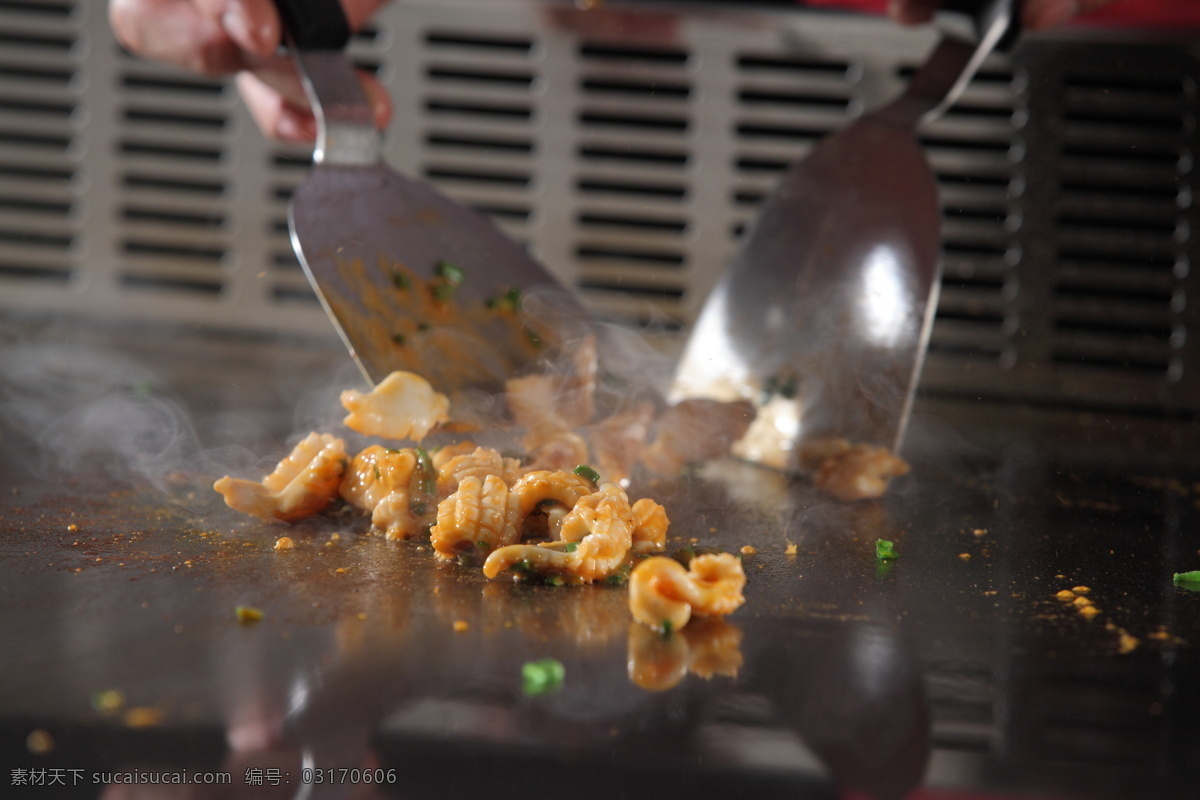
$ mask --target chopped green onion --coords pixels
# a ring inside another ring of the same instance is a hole
[[[391,337],[393,342],[396,344],[403,346],[407,345],[407,338],[404,334],[396,333]]]
[[[453,298],[456,287],[452,284],[446,283],[433,286],[431,290],[434,299],[443,302],[448,301]]]
[[[235,609],[235,616],[238,622],[243,624],[261,621],[264,617],[263,612],[259,609],[247,606],[238,605]]]
[[[594,485],[598,485],[600,478],[600,474],[588,465],[578,465],[573,471],[574,474],[584,478],[591,482]]]
[[[876,557],[880,560],[888,560],[897,558],[897,554],[894,549],[894,542],[881,539],[876,539]]]
[[[661,624],[662,631],[664,636],[670,636],[673,632],[674,628],[673,623],[669,620],[663,620]]]
[[[562,576],[556,573],[553,573],[545,576],[544,581],[547,585],[558,587],[564,585],[564,580]]]
[[[475,543],[476,547],[480,549],[487,549],[491,546],[486,540],[480,540]]]
[[[436,492],[436,472],[433,466],[432,461],[427,451],[421,445],[414,448],[417,461],[417,467],[420,474],[418,486],[422,494],[431,498]]]
[[[448,261],[442,260],[434,267],[434,274],[438,277],[442,278],[455,287],[461,285],[465,276],[464,270],[456,265]]]
[[[516,311],[519,307],[521,298],[519,289],[511,288],[502,294],[491,298],[485,302],[486,307],[490,310],[495,310]]]
[[[568,542],[563,546],[562,551],[569,553],[577,551],[578,543],[576,542]]]
[[[525,695],[536,696],[555,691],[561,688],[565,678],[565,669],[560,661],[552,658],[546,658],[526,663],[522,667],[522,685]]]
[[[393,285],[399,289],[408,289],[411,285],[411,280],[406,274],[399,272],[395,272],[392,276]]]
[[[1173,580],[1174,585],[1193,591],[1200,591],[1200,570],[1178,573],[1174,573]]]

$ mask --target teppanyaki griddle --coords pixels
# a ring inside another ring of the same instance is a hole
[[[689,791],[699,796],[931,796],[952,789],[1003,797],[1184,798],[1200,772],[1200,737],[1195,736],[1200,596],[1172,587],[1171,572],[1200,562],[1194,475],[1169,465],[1124,472],[1071,464],[1070,453],[1027,438],[984,448],[969,431],[926,418],[927,446],[911,454],[915,470],[882,502],[839,505],[800,483],[740,462],[712,463],[693,476],[634,488],[664,502],[672,516],[672,547],[696,543],[747,553],[747,604],[722,626],[663,639],[631,623],[622,588],[523,586],[436,561],[427,545],[385,543],[357,516],[333,516],[286,528],[235,515],[206,490],[210,469],[281,445],[349,380],[337,352],[292,342],[205,339],[99,334],[67,326],[7,339],[0,360],[5,378],[0,605],[0,737],[5,786],[34,773],[63,779],[53,797],[127,797],[103,782],[121,775],[229,774],[233,787],[193,787],[198,797],[463,797],[480,791],[502,797],[639,797]],[[550,656],[566,667],[561,689],[534,697],[522,691],[522,665]],[[1078,585],[1099,613],[1090,618],[1054,595]],[[52,415],[14,406],[15,395],[34,401],[43,390]],[[239,604],[262,609],[262,621],[239,625],[233,611]],[[894,540],[898,559],[880,565],[875,540]],[[152,434],[164,418],[178,423],[173,446]],[[93,430],[100,419],[130,427],[106,439]],[[290,553],[271,550],[283,532],[298,544]],[[121,463],[117,478],[99,469]]]

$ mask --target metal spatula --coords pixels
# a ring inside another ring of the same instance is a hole
[[[708,298],[685,349],[674,383],[675,396],[751,400],[760,408],[755,424],[734,451],[745,458],[788,471],[802,471],[804,444],[832,436],[900,450],[932,324],[940,274],[940,220],[936,180],[914,133],[918,126],[939,116],[959,95],[980,64],[998,43],[1015,35],[1016,0],[975,3],[977,43],[946,33],[900,97],[830,136],[789,169],[765,203],[735,258]]]
[[[404,177],[381,163],[381,144],[371,108],[344,48],[351,34],[339,0],[276,0],[291,50],[319,124],[313,171],[292,197],[288,224],[295,251],[317,294],[368,380],[375,384],[396,368],[419,373],[444,393],[471,386],[496,388],[539,353],[551,314],[579,315],[582,307],[539,263],[482,215],[438,193],[427,184]],[[521,311],[533,295],[539,298],[537,320]]]

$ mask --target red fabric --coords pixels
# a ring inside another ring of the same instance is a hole
[[[1200,27],[1200,0],[1116,0],[1109,5],[1089,14],[1077,18],[1070,24],[1080,26],[1162,27],[1168,28],[1187,27]],[[885,12],[888,4],[887,0],[800,0],[804,5],[843,8],[881,14]]]

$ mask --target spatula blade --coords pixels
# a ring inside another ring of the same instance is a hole
[[[866,117],[823,141],[789,170],[764,205],[739,252],[708,299],[689,340],[673,386],[676,397],[752,400],[760,410],[756,422],[734,451],[745,458],[787,471],[802,471],[801,456],[805,443],[830,436],[897,449],[902,438],[926,345],[938,287],[940,227],[936,180],[912,131]]]
[[[291,201],[289,224],[293,245],[313,286],[354,358],[373,384],[398,368],[419,373],[444,393],[470,386],[496,389],[539,354],[541,341],[537,332],[554,321],[546,318],[547,310],[578,314],[579,303],[526,251],[481,214],[437,192],[427,184],[411,180],[383,166],[333,166],[318,163]],[[533,321],[513,307],[517,291],[522,298],[543,294],[538,321]],[[461,282],[445,278],[452,269]]]

